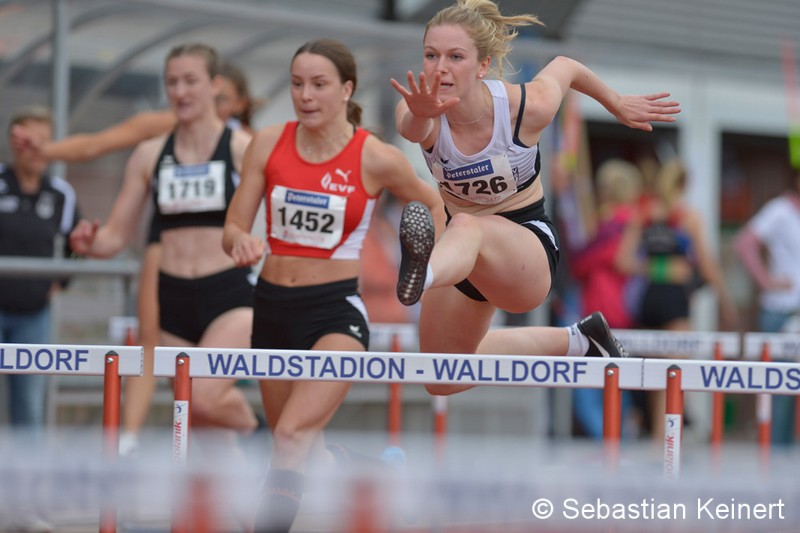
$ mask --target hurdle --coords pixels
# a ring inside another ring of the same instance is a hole
[[[260,380],[344,381],[390,383],[427,383],[580,388],[602,388],[604,392],[604,463],[616,468],[619,459],[620,413],[620,389],[666,390],[668,400],[665,415],[665,436],[663,474],[666,479],[680,479],[681,473],[684,391],[719,393],[772,393],[800,394],[800,366],[792,363],[644,358],[613,359],[574,357],[454,354],[269,350],[235,350],[216,348],[157,347],[155,355],[155,375],[174,378],[176,390],[189,391],[194,378],[246,378]],[[682,342],[684,354],[714,353],[716,357],[731,357],[742,347],[737,333],[700,333]],[[182,447],[189,436],[190,424],[181,422],[180,439],[173,441],[175,456],[185,458],[189,448]],[[674,343],[658,341],[656,345],[673,354],[676,350]],[[176,404],[191,400],[176,392]],[[182,409],[180,413],[188,423],[188,410]],[[648,343],[651,354],[655,349],[651,339]],[[675,331],[662,338],[670,340]]]
[[[772,333],[748,332],[743,335],[743,342],[742,357],[747,360],[758,360],[769,362],[775,359],[795,362],[800,361],[800,334],[786,333]],[[757,395],[756,402],[756,419],[758,427],[758,440],[761,451],[762,459],[768,460],[771,450],[772,403],[770,394],[765,393]],[[800,435],[800,429],[798,425],[800,413],[796,413],[795,426],[795,436]],[[800,407],[800,395],[796,400],[796,409]]]
[[[604,420],[608,420],[608,449],[613,450],[619,447],[620,407],[619,388],[637,388],[641,387],[642,359],[607,360],[602,358],[544,356],[482,355],[477,360],[474,354],[449,354],[378,352],[354,352],[250,349],[155,347],[154,376],[173,378],[175,390],[172,456],[178,464],[187,464],[189,451],[191,399],[191,383],[193,378],[224,378],[270,380],[335,381],[426,384],[431,383],[452,384],[603,388],[607,386],[606,374],[609,370],[616,376],[612,386],[617,387],[604,406]],[[172,529],[173,533],[182,533],[188,530],[184,511],[176,510]],[[436,439],[437,456],[441,459],[443,440]],[[618,458],[618,452],[611,451],[609,457]]]
[[[665,444],[665,465],[668,460],[674,463],[670,466],[676,478],[680,471],[680,458],[682,417],[683,413],[682,396],[684,391],[752,394],[779,394],[796,395],[800,394],[800,365],[793,363],[786,363],[755,361],[701,361],[645,359],[643,367],[642,390],[666,390],[670,408],[667,410],[665,424],[672,429],[673,440]],[[667,444],[669,444],[671,457],[667,458]]]
[[[416,324],[406,323],[372,323],[370,327],[370,345],[376,344],[390,347],[390,352],[412,351],[416,349],[417,328]],[[387,427],[388,431],[388,444],[392,446],[399,446],[401,439],[403,404],[402,383],[388,383]]]
[[[613,333],[632,356],[643,357],[669,358],[682,357],[694,360],[730,360],[740,358],[742,350],[742,336],[736,332],[687,331],[638,330],[614,329]],[[712,406],[710,440],[712,447],[718,450],[721,446],[724,430],[724,392],[713,392],[712,397]]]
[[[431,383],[454,384],[529,386],[576,388],[605,388],[609,360],[600,358],[541,356],[483,355],[478,358],[472,354],[440,354],[404,352],[359,352],[268,350],[233,350],[222,348],[200,348],[156,347],[154,369],[155,376],[174,378],[176,391],[173,448],[173,455],[178,462],[185,463],[188,451],[190,399],[191,382],[192,378],[233,378],[237,379],[335,381],[426,384]],[[618,375],[615,387],[637,389],[641,387],[642,359],[613,360],[612,371]],[[608,429],[609,438],[619,439],[619,406],[609,405],[609,423],[615,430]]]
[[[103,447],[106,460],[113,461],[118,457],[121,397],[121,377],[126,376],[141,376],[143,372],[143,348],[139,346],[65,345],[41,344],[0,344],[0,373],[9,374],[77,375],[88,376],[104,376],[102,413]],[[116,510],[109,507],[101,510],[99,533],[114,533],[116,529]]]

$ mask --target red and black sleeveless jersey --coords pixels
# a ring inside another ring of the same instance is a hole
[[[297,152],[295,140],[298,122],[287,123],[264,168],[267,224],[267,241],[270,254],[335,259],[358,259],[376,202],[376,197],[369,195],[362,185],[361,162],[364,142],[370,133],[358,127],[352,139],[336,157],[321,163],[313,163],[303,160]]]

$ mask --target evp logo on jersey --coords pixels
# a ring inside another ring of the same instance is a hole
[[[491,160],[487,159],[470,165],[456,168],[451,170],[447,169],[442,169],[444,179],[448,181],[457,181],[474,178],[482,176],[490,176],[494,174],[494,170]]]
[[[349,178],[352,170],[344,171],[338,168],[336,168],[333,175],[329,171],[324,175],[320,182],[323,189],[332,193],[349,195],[357,188],[353,185],[349,185]]]

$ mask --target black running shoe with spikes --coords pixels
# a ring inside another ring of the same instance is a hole
[[[595,312],[584,318],[577,324],[578,330],[588,338],[590,345],[589,349],[585,355],[591,357],[600,357],[613,358],[628,357],[628,353],[622,345],[612,333],[603,314],[599,312]]]
[[[403,210],[400,223],[399,236],[401,247],[401,261],[397,286],[397,295],[400,302],[406,306],[410,306],[418,302],[422,294],[426,276],[428,263],[434,244],[435,233],[433,219],[428,207],[419,202],[413,201],[407,204]]]

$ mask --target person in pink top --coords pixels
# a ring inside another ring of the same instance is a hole
[[[571,267],[573,275],[580,284],[583,314],[598,310],[602,312],[611,328],[633,328],[635,322],[631,299],[628,295],[631,277],[617,267],[616,257],[626,226],[636,212],[636,204],[642,189],[641,173],[634,164],[618,159],[611,159],[600,166],[597,173],[597,192],[599,204],[595,234],[584,246],[573,252]]]

